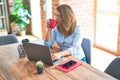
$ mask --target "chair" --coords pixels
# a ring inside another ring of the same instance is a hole
[[[14,43],[18,43],[19,42],[16,36],[17,35],[11,34],[7,34],[9,35],[0,36],[0,45],[5,45]]]
[[[119,57],[115,58],[109,65],[104,72],[120,80],[120,55]]]
[[[84,37],[81,45],[85,54],[86,58],[88,64],[91,64],[91,41],[89,39],[85,38]]]

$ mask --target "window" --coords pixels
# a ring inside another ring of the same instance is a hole
[[[0,0],[0,29],[7,29],[9,31],[8,16],[7,7],[6,3],[7,4],[6,0]]]
[[[119,18],[120,14],[118,13],[120,13],[118,9],[119,9],[118,0],[97,0],[97,4],[96,17],[96,28],[95,41],[95,45],[100,47],[105,50],[112,52],[115,52],[116,53],[118,49],[118,43],[117,45],[118,41],[119,25],[119,20],[120,16]]]

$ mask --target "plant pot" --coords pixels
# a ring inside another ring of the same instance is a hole
[[[37,72],[38,74],[42,74],[44,71],[44,66],[40,67],[37,67]]]
[[[18,36],[25,36],[26,35],[26,31],[22,31],[18,33]]]

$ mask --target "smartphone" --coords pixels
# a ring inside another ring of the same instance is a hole
[[[71,60],[67,62],[62,65],[64,68],[69,68],[77,63],[76,61]]]

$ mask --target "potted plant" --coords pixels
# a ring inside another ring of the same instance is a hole
[[[44,71],[44,65],[42,61],[37,61],[36,64],[37,72],[38,74],[42,74]]]
[[[12,10],[10,17],[10,22],[11,26],[17,24],[19,27],[20,32],[23,31],[27,30],[26,29],[27,24],[31,23],[30,22],[31,16],[29,10],[29,6],[27,4],[23,3],[23,0],[14,0],[13,12]]]

